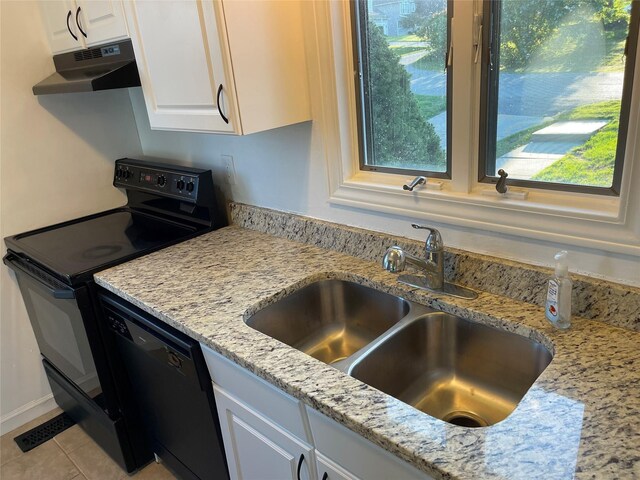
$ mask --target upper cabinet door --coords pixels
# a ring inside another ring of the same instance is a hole
[[[80,35],[86,34],[85,42],[88,47],[126,38],[128,37],[128,33],[127,26],[124,14],[123,5],[121,0],[76,0],[78,10],[76,10],[79,24],[77,28],[81,29]]]
[[[76,23],[76,4],[71,0],[49,0],[40,2],[44,24],[52,51],[55,54],[76,50],[83,48],[85,43]]]
[[[235,122],[234,108],[231,99],[235,98],[232,84],[226,76],[219,28],[224,28],[224,22],[217,23],[214,1],[177,0],[155,1],[134,0],[125,2],[126,17],[135,53],[150,124],[153,129],[233,133]],[[221,104],[218,109],[218,98]]]

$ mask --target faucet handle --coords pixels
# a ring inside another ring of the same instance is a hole
[[[418,229],[424,229],[430,232],[426,239],[425,244],[425,250],[429,252],[442,249],[444,245],[440,232],[436,229],[431,227],[426,226],[417,224],[413,223],[415,224],[411,224],[413,228]]]

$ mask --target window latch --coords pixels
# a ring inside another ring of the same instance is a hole
[[[506,172],[502,169],[501,169],[497,171],[500,178],[499,178],[496,184],[496,191],[501,194],[506,194],[508,189],[507,182],[508,173]]]
[[[433,181],[435,180],[428,181],[425,176],[417,176],[408,184],[403,184],[403,190],[409,191],[413,191],[415,187],[422,185],[424,189],[433,190],[442,190],[443,185],[443,181]]]
[[[403,184],[403,189],[409,191],[413,191],[415,187],[426,183],[426,177],[422,176],[417,176],[408,184]]]
[[[482,45],[483,25],[483,14],[474,14],[474,46],[475,50],[474,59],[474,63],[477,64],[478,62]]]
[[[451,42],[449,46],[449,48],[446,55],[445,72],[446,72],[448,68],[452,66],[453,62],[453,43]]]
[[[444,72],[446,73],[453,64],[453,40],[454,22],[455,18],[452,16],[451,21],[449,36],[449,44],[445,56],[445,61]]]

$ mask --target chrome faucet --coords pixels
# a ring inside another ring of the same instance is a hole
[[[400,275],[397,281],[411,286],[468,299],[473,299],[477,297],[476,293],[464,287],[449,283],[444,281],[444,246],[441,235],[437,229],[416,224],[412,224],[412,228],[429,230],[429,234],[426,239],[424,249],[424,260],[406,253],[400,246],[393,246],[388,248],[383,257],[382,264],[385,269],[393,273],[398,273],[404,271],[408,263],[421,270],[424,276],[406,275]]]
[[[412,224],[412,228],[429,230],[429,234],[425,242],[424,253],[425,255],[424,260],[406,253],[398,246],[392,246],[386,252],[383,258],[383,267],[390,272],[395,273],[403,271],[407,262],[422,270],[426,278],[425,286],[430,289],[435,290],[442,290],[444,283],[444,247],[441,235],[437,229],[416,224]]]

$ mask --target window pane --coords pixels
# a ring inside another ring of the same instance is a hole
[[[447,76],[445,69],[448,27],[447,0],[362,0],[357,3],[360,83],[362,117],[361,121],[363,152],[362,164],[365,169],[395,168],[435,172],[447,172]]]
[[[497,102],[497,123],[494,131],[495,155],[487,161],[487,175],[496,177],[498,169],[504,169],[514,179],[603,187],[611,187],[613,183],[626,59],[624,55],[625,41],[629,32],[631,0],[502,0],[499,20],[499,50],[495,52],[494,66],[498,81],[490,102]]]

